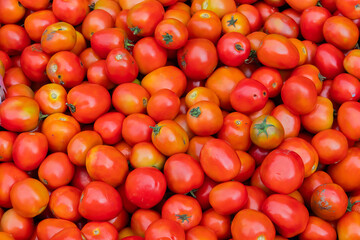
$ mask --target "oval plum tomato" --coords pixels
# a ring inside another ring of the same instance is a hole
[[[177,60],[180,67],[187,77],[193,80],[203,80],[210,76],[210,75],[215,69],[217,65],[218,61],[217,53],[216,48],[210,40],[201,38],[197,39],[190,39],[183,48],[179,49],[177,53]]]
[[[238,112],[234,112],[229,114],[224,118],[222,127],[219,131],[217,135],[218,138],[226,141],[236,150],[247,151],[251,144],[250,133],[251,121],[249,117],[244,114]]]
[[[44,52],[51,54],[62,51],[68,51],[72,50],[75,45],[76,41],[76,32],[74,27],[68,23],[64,22],[57,22],[47,26],[42,35],[41,40],[41,46]]]
[[[190,128],[196,135],[201,136],[209,136],[214,134],[218,132],[221,128],[223,124],[223,118],[221,110],[219,106],[212,102],[206,101],[200,101],[189,108],[187,115],[187,122]]]
[[[16,212],[20,215],[27,218],[32,218],[38,215],[44,211],[48,204],[49,200],[49,195],[48,191],[44,185],[39,181],[35,179],[31,178],[27,178],[22,180],[15,183],[12,187],[10,191],[10,199],[13,207]]]
[[[210,177],[205,176],[204,181],[200,188],[197,189],[194,194],[201,207],[204,211],[210,208],[211,206],[209,200],[209,196],[210,192],[215,185],[217,185],[218,184],[209,178]]]
[[[81,217],[78,211],[78,207],[80,200],[81,195],[81,191],[77,188],[72,186],[63,186],[56,189],[51,193],[50,197],[49,206],[51,211],[54,215],[55,217],[71,221],[78,221]]]
[[[357,174],[360,168],[359,161],[359,157],[360,149],[356,147],[349,148],[349,149],[345,158],[339,162],[328,167],[328,171],[329,175],[330,175],[334,182],[341,186],[346,192],[351,192],[359,189],[360,178]]]
[[[111,223],[105,222],[88,222],[81,230],[82,233],[84,237],[83,239],[92,240],[105,239],[112,240],[116,240],[118,235],[118,233],[116,229]]]
[[[281,69],[290,69],[295,67],[298,65],[300,56],[298,51],[296,47],[291,42],[288,38],[278,34],[269,34],[263,38],[262,43],[257,52],[257,55],[260,62],[266,66]],[[280,48],[283,51],[279,51]]]
[[[1,126],[7,130],[15,132],[19,132],[30,131],[36,128],[38,125],[40,114],[40,109],[38,103],[34,100],[32,98],[20,96],[15,96],[17,97],[12,97],[4,100],[1,104],[0,111],[0,118]]]
[[[203,216],[201,221],[199,225],[204,226],[212,230],[216,235],[218,239],[229,239],[231,236],[231,217],[228,215],[221,215],[215,212],[215,210],[211,208],[204,212],[203,211]]]
[[[26,171],[30,171],[34,170],[39,167],[45,158],[47,154],[48,150],[48,143],[45,135],[39,132],[24,132],[19,134],[15,140],[13,146],[12,154],[13,160],[16,166],[22,170]]]
[[[12,24],[7,24],[3,26],[2,26],[0,30],[0,49],[6,53],[11,56],[19,54],[28,46],[31,44],[30,39],[24,28],[18,25]]]
[[[0,131],[0,162],[6,162],[14,160],[12,155],[14,142],[17,137],[17,134],[9,131]]]
[[[236,5],[235,1],[231,0],[219,0],[221,1],[213,0],[195,0],[193,1],[192,2],[191,9],[191,13],[193,14],[198,11],[203,9],[206,10],[213,11],[221,19],[225,14],[233,12],[236,12]]]
[[[320,45],[319,45],[315,54],[314,60],[315,66],[319,69],[321,74],[328,79],[333,79],[338,75],[343,72],[344,72],[343,59],[344,61],[344,54],[337,48],[333,45],[329,43],[324,43]]]
[[[282,194],[273,194],[266,199],[261,207],[261,211],[267,215],[273,223],[280,234],[286,238],[290,238],[299,234],[305,230],[308,222],[309,217],[309,213],[306,207],[301,203],[297,200],[289,196]]]
[[[83,21],[85,17],[89,12],[90,11],[87,0],[79,0],[71,2],[64,0],[54,0],[52,4],[52,9],[56,17],[60,20],[68,23],[74,26],[78,25]]]
[[[114,21],[111,15],[107,12],[101,9],[96,9],[87,14],[86,16],[82,23],[82,34],[84,35],[85,39],[90,40],[93,34],[100,30],[114,27]]]
[[[80,84],[84,79],[85,75],[85,70],[81,61],[79,57],[73,53],[68,51],[62,51],[54,54],[50,59],[47,65],[46,70],[47,75],[51,82],[59,84],[67,88],[71,88],[75,86]]]
[[[341,1],[335,1],[336,3],[336,8],[346,17],[352,19],[356,19],[360,18],[359,9],[360,8],[359,5],[358,1],[354,0],[346,0],[348,1],[344,1],[341,5],[340,2]]]
[[[243,182],[249,179],[253,174],[255,170],[255,166],[256,166],[255,160],[251,155],[244,151],[241,151],[237,150],[236,152],[239,158],[241,163],[241,167],[239,172],[237,176],[233,179],[240,182]]]
[[[185,101],[186,105],[188,108],[201,101],[207,101],[212,102],[219,106],[220,103],[218,98],[215,92],[212,90],[208,88],[204,87],[196,87],[194,88],[186,94]]]
[[[355,23],[354,23],[349,19],[343,16],[332,16],[326,20],[323,26],[323,32],[325,40],[329,43],[333,45],[341,50],[351,50],[356,44],[359,38],[359,30]]]
[[[302,36],[307,40],[308,40],[312,41],[316,43],[320,43],[323,42],[324,38],[323,30],[323,26],[326,20],[330,17],[331,17],[331,14],[326,8],[317,6],[313,6],[304,10],[301,15],[300,22],[300,28]]]
[[[351,101],[347,101],[341,105],[338,111],[337,120],[341,131],[345,136],[351,140],[352,140],[356,141],[360,139],[360,131],[359,122],[355,120],[360,116],[360,104],[359,102]]]
[[[135,80],[138,74],[139,70],[138,66],[135,60],[127,50],[123,48],[115,48],[107,55],[106,62],[106,72],[108,77],[113,83],[118,84],[124,83],[131,82]]]
[[[276,231],[274,226],[270,219],[264,214],[259,211],[254,210],[250,209],[245,209],[238,212],[235,216],[231,224],[231,232],[234,240],[238,240],[247,239],[252,240],[264,238],[265,239],[274,239]]]
[[[136,235],[143,237],[145,236],[145,232],[149,225],[155,221],[161,218],[160,213],[154,210],[148,209],[138,209],[132,214],[131,219],[130,226]]]
[[[164,168],[164,174],[167,182],[168,188],[172,191],[176,193],[183,194],[187,193],[202,186],[204,179],[204,173],[200,166],[199,162],[189,155],[181,153],[173,155],[166,160]]]
[[[55,152],[61,151],[62,152],[66,152],[68,144],[72,137],[80,131],[80,124],[72,117],[68,115],[61,113],[54,113],[47,117],[44,121],[41,128],[41,132],[47,137],[49,148],[50,151]],[[59,143],[58,139],[63,139]]]
[[[227,33],[232,32],[236,32],[244,35],[245,36],[249,34],[250,32],[250,25],[248,19],[241,13],[237,11],[229,13],[228,13],[223,16],[221,20],[222,26],[222,32]]]
[[[152,131],[151,138],[153,144],[160,152],[166,156],[170,156],[176,153],[183,153],[187,151],[189,144],[189,139],[187,134],[183,128],[179,124],[172,120],[165,120],[161,121],[153,127],[151,126]]]
[[[40,44],[36,43],[25,48],[22,53],[20,58],[21,68],[24,73],[31,81],[36,82],[44,82],[48,79],[46,73],[45,74],[46,68],[46,67],[50,58],[50,56],[44,52],[43,52]]]
[[[209,196],[209,200],[210,204],[216,212],[222,215],[228,215],[233,214],[237,212],[244,207],[248,199],[247,192],[245,187],[242,183],[235,181],[227,181],[229,182],[224,182],[217,185],[211,190]]]
[[[25,8],[19,1],[13,0],[1,0],[0,3],[3,7],[0,10],[0,22],[6,25],[7,24],[15,24],[21,20],[24,17],[26,9]]]
[[[308,8],[317,4],[317,1],[315,0],[305,0],[300,2],[295,0],[286,0],[286,3],[290,5],[290,7],[294,9],[299,12],[301,12]]]
[[[307,58],[307,50],[303,42],[296,38],[289,38],[289,39],[293,45],[297,48],[299,55],[299,59],[298,66],[300,66],[304,64]]]
[[[172,120],[178,115],[180,106],[180,100],[178,96],[172,91],[168,89],[162,89],[152,94],[147,104],[147,112],[149,116],[157,122],[164,120]]]
[[[87,79],[89,83],[95,83],[100,85],[104,87],[109,90],[113,89],[116,85],[116,84],[111,81],[107,75],[106,70],[106,60],[100,60],[91,64],[87,69]]]
[[[39,222],[36,230],[36,234],[39,239],[50,239],[57,233],[67,228],[77,228],[77,226],[72,222],[67,220],[61,219],[52,218],[48,218]]]
[[[212,230],[207,227],[198,225],[198,226],[192,228],[186,232],[186,239],[189,240],[195,240],[203,238],[203,239],[212,240],[217,240],[217,236],[216,235]]]
[[[295,21],[291,18],[288,16],[284,14],[279,12],[275,12],[267,18],[264,24],[264,32],[268,34],[278,34],[284,36],[288,38],[297,38],[297,37],[299,33],[299,28]]]
[[[315,66],[311,64],[305,64],[296,68],[292,71],[291,76],[303,76],[308,78],[313,82],[316,87],[316,88],[318,95],[321,91],[323,86],[323,80],[325,80],[325,77],[321,75],[321,74],[318,68]]]
[[[121,113],[117,112],[109,112],[102,115],[94,121],[94,130],[100,134],[105,144],[112,145],[116,144],[122,140],[121,131],[122,133],[122,125],[124,118],[125,120],[125,115]]]
[[[342,73],[342,74],[337,75],[333,80],[330,90],[331,99],[335,101],[337,103],[341,104],[347,101],[358,101],[360,98],[360,84],[358,79],[350,74],[346,73]]]
[[[317,100],[317,93],[316,88],[313,82],[309,79],[305,77],[301,76],[294,76],[286,80],[282,88],[281,93],[281,97],[286,107],[287,107],[296,114],[305,114],[309,113],[314,110]]]
[[[174,19],[164,19],[157,25],[154,34],[155,39],[159,45],[167,49],[178,49],[184,46],[186,43],[188,39],[188,30],[185,24],[184,24],[178,20]]]
[[[128,166],[127,161],[124,155],[119,152],[115,147],[106,145],[98,145],[93,147],[87,152],[86,159],[86,168],[91,178],[95,180],[102,181],[114,187],[118,186],[125,181],[126,176],[128,172]]]
[[[0,206],[6,208],[11,208],[12,205],[10,199],[10,191],[13,185],[13,184],[26,178],[28,178],[28,176],[25,172],[21,170],[12,163],[1,163],[0,166],[0,180],[1,184],[0,189]]]
[[[251,4],[243,3],[237,7],[237,12],[239,12],[244,15],[247,19],[249,23],[250,28],[250,32],[258,31],[262,25],[263,24],[261,16],[259,10]]]
[[[2,231],[12,234],[13,237],[17,239],[30,239],[31,236],[34,230],[34,226],[33,219],[31,218],[27,218],[23,217],[17,213],[14,209],[8,209],[3,215],[1,219],[1,227]]]
[[[81,232],[78,228],[66,228],[62,230],[54,235],[51,239],[52,240],[64,240],[62,239],[71,240],[83,240],[84,238],[83,234]]]
[[[246,78],[237,83],[236,87],[232,91],[230,95],[230,101],[233,108],[237,111],[243,113],[248,113],[257,111],[264,107],[268,99],[268,91],[264,85],[258,81],[250,78]]]
[[[4,75],[3,80],[6,89],[7,88],[17,84],[23,84],[29,86],[31,85],[31,82],[22,71],[21,67],[19,67],[15,66],[8,69],[5,75],[5,71],[1,66],[0,71],[0,75]],[[3,66],[3,65],[4,64],[0,65]]]
[[[194,137],[190,139],[189,146],[188,150],[187,151],[188,154],[197,160],[199,160],[200,152],[203,146],[208,140],[213,139],[215,138],[211,136],[202,137],[196,136],[194,136]]]
[[[137,63],[139,68],[139,72],[145,75],[160,68],[165,66],[167,61],[167,53],[166,49],[159,45],[154,37],[145,37],[136,42],[133,49],[133,56]]]
[[[85,218],[92,221],[106,221],[111,219],[115,217],[119,214],[122,209],[122,201],[119,192],[114,188],[110,185],[104,182],[98,181],[93,181],[86,186],[82,192],[78,209],[80,214]]]
[[[200,38],[205,38],[211,41],[215,44],[219,39],[221,35],[222,28],[220,19],[219,18],[214,12],[207,10],[201,10],[196,12],[191,16],[191,17],[187,24],[188,34],[189,39]]]
[[[280,74],[278,70],[274,68],[264,66],[257,69],[252,73],[251,78],[258,81],[264,85],[267,89],[269,98],[271,98],[275,97],[280,93],[283,83],[283,81]]]
[[[274,117],[270,115],[262,115],[253,121],[250,127],[250,137],[252,142],[256,145],[262,148],[267,149],[273,149],[280,145],[284,138],[284,129],[281,123]]]
[[[28,86],[24,84],[17,84],[12,86],[8,88],[7,87],[7,91],[5,95],[6,98],[17,96],[23,96],[32,98],[34,97],[34,93],[32,89]]]
[[[38,103],[41,111],[44,114],[63,113],[67,110],[66,101],[67,93],[64,87],[58,84],[54,83],[50,83],[42,86],[36,91],[34,98]]]
[[[185,240],[185,232],[179,223],[175,221],[167,219],[159,219],[151,224],[148,228],[145,233],[145,239],[151,240],[162,239],[184,240]]]
[[[131,151],[130,160],[129,158],[130,163],[134,168],[147,167],[154,167],[160,170],[163,168],[166,158],[163,154],[160,153],[152,143],[146,142],[142,142],[135,145],[134,145]]]
[[[92,35],[90,40],[92,49],[102,58],[106,58],[110,52],[112,50],[118,48],[124,48],[128,49],[129,44],[127,38],[126,32],[122,29],[116,28],[107,28],[99,30]]]
[[[248,200],[245,205],[244,208],[245,209],[250,209],[258,211],[260,211],[261,206],[267,197],[267,195],[261,188],[254,186],[247,186],[246,184],[246,190],[248,194]]]
[[[56,189],[59,187],[67,185],[73,177],[75,169],[73,165],[66,154],[61,152],[58,152],[48,155],[42,162],[39,167],[38,172],[39,179],[44,185],[50,189]]]
[[[119,1],[111,1],[103,0],[99,0],[98,2],[97,0],[94,6],[94,10],[97,9],[101,9],[107,12],[112,16],[114,20],[116,19],[116,15],[121,11],[121,8],[118,2]]]
[[[163,199],[166,189],[167,183],[164,174],[159,170],[155,168],[151,167],[143,167],[141,168],[137,168],[130,172],[127,177],[125,183],[125,193],[130,202],[141,208],[148,209],[153,207],[157,204]]]
[[[230,32],[223,35],[220,39],[217,44],[217,50],[220,61],[226,65],[235,67],[239,66],[244,63],[249,56],[251,48],[249,40],[245,36],[240,33],[234,32]]]
[[[278,193],[287,194],[291,193],[300,187],[304,179],[304,164],[301,158],[297,153],[290,150],[282,149],[277,149],[271,152],[266,156],[260,167],[260,176],[262,181],[269,189]]]
[[[68,92],[67,99],[67,105],[71,112],[72,116],[81,123],[90,123],[94,122],[97,118],[108,111],[110,107],[111,103],[111,98],[109,92],[103,86],[96,84],[88,83],[84,83],[74,87]]]
[[[290,8],[283,10],[282,13],[288,16],[294,20],[299,27],[300,27],[300,25],[301,13],[300,13],[295,10],[291,8]],[[279,0],[280,1],[284,1],[285,3],[285,0]],[[276,1],[277,1],[277,0],[273,0]]]
[[[112,94],[112,104],[116,110],[126,115],[134,113],[145,113],[146,109],[150,95],[143,86],[135,83],[124,83],[117,86],[114,90]]]
[[[40,42],[41,40],[42,35],[44,31],[48,26],[57,22],[58,22],[58,20],[55,16],[53,12],[50,10],[42,10],[31,13],[27,16],[24,21],[24,27],[30,38],[32,40],[36,42]]]
[[[279,12],[279,9],[276,7],[270,5],[265,2],[259,1],[261,2],[255,2],[257,3],[253,4],[255,6],[259,12],[263,21],[264,22],[265,22],[267,18],[271,15],[276,12]]]
[[[128,144],[132,146],[140,142],[150,142],[151,140],[152,129],[149,127],[153,127],[156,124],[154,120],[150,117],[147,115],[140,113],[133,113],[135,114],[131,114],[124,119],[122,130],[122,134],[123,138]]]
[[[335,240],[337,239],[337,235],[335,230],[331,224],[318,217],[314,216],[310,216],[309,219],[307,226],[304,232],[302,232],[299,236],[299,240],[304,240],[323,239]]]
[[[239,81],[245,78],[244,73],[240,69],[233,67],[227,67],[223,66],[218,68],[210,75],[206,81],[205,86],[210,89],[214,91],[218,97],[220,101],[220,105],[222,109],[230,111],[232,108],[230,100],[230,95],[233,90],[236,86]]]
[[[237,176],[240,170],[240,161],[235,151],[228,143],[223,140],[219,139],[212,139],[207,141],[203,147],[200,154],[200,163],[205,173],[213,180],[217,182],[223,182],[228,181],[232,179]]]
[[[320,186],[316,188],[312,194],[311,199],[311,209],[316,215],[324,220],[331,221],[336,220],[342,217],[345,213],[347,208],[348,202],[348,198],[344,190],[338,185],[334,183],[327,183]]]
[[[345,57],[343,64],[346,71],[359,79],[360,78],[360,74],[358,71],[358,65],[360,61],[360,49],[355,49],[348,52],[348,53]]]
[[[139,3],[129,9],[127,16],[127,22],[128,26],[134,35],[143,37],[150,36],[153,34],[157,25],[163,18],[165,11],[163,5],[158,1],[152,0],[148,0]]]
[[[190,229],[196,226],[200,223],[202,216],[202,211],[199,203],[193,197],[180,194],[175,194],[165,201],[161,211],[161,215],[163,219],[167,219],[172,220],[178,222],[185,231]]]
[[[83,51],[79,56],[80,59],[83,64],[84,68],[87,70],[91,64],[92,64],[102,59],[94,52],[94,50],[90,47],[83,50]]]

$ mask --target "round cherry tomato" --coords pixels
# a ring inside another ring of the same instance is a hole
[[[204,212],[203,211],[203,216],[200,225],[204,226],[212,230],[216,234],[217,238],[222,240],[227,239],[229,239],[231,234],[231,217],[228,215],[221,215],[215,212],[215,210],[211,208]]]
[[[359,123],[360,122],[356,121],[357,118],[360,114],[360,104],[359,102],[351,101],[347,101],[341,105],[338,111],[338,115],[337,119],[340,129],[344,134],[347,138],[351,139],[356,141],[360,139],[360,129],[358,125]]]
[[[78,188],[71,186],[62,186],[53,191],[50,196],[49,205],[51,211],[55,217],[71,221],[78,221],[81,217],[78,211],[79,201],[80,203],[81,192]]]
[[[178,49],[184,46],[186,43],[188,39],[188,30],[185,24],[176,19],[164,19],[158,24],[157,25],[154,34],[156,40],[158,44],[167,49]]]
[[[82,23],[82,33],[85,39],[90,40],[93,35],[98,31],[114,27],[114,21],[112,17],[109,13],[104,10],[100,9],[96,9],[87,14],[86,16]]]
[[[245,15],[237,11],[234,12],[225,14],[222,18],[221,20],[222,26],[222,30],[224,33],[235,32],[242,34],[245,36],[249,34],[250,32],[250,25],[248,20]]]
[[[223,35],[218,42],[216,46],[219,58],[220,61],[226,65],[235,67],[240,65],[244,63],[247,58],[249,57],[251,48],[249,40],[245,36],[240,33],[234,32],[230,32]]]
[[[221,35],[222,27],[220,18],[214,12],[207,10],[201,10],[194,13],[189,20],[187,24],[188,34],[189,39],[200,38],[204,38],[209,40],[215,44],[219,39]]]
[[[142,142],[135,144],[131,150],[130,160],[129,158],[130,163],[134,168],[147,167],[154,167],[160,170],[163,168],[166,158],[163,154],[160,153],[152,143],[148,142]]]
[[[12,24],[7,24],[3,26],[2,26],[0,30],[0,49],[6,53],[11,56],[19,54],[28,46],[31,44],[30,39],[24,28],[18,25]]]
[[[162,89],[152,94],[147,104],[147,112],[149,116],[153,118],[156,122],[159,122],[163,120],[171,120],[175,118],[178,114],[180,107],[180,100],[178,96],[172,91],[168,89]]]
[[[331,17],[331,14],[326,8],[317,6],[313,6],[304,10],[301,15],[300,22],[300,28],[302,36],[307,40],[308,40],[312,41],[316,43],[320,43],[323,42],[324,38],[323,31],[323,27],[326,20],[330,17]]]
[[[137,209],[133,214],[131,218],[130,226],[136,235],[143,237],[145,236],[145,232],[149,225],[155,221],[161,218],[160,213],[154,210],[148,209]]]
[[[122,129],[122,125],[125,118],[125,117],[126,116],[121,113],[117,112],[109,112],[100,116],[100,117],[95,120],[94,125],[94,130],[99,133],[104,143],[109,145],[113,145],[121,141],[122,139],[122,134],[121,136]]]
[[[56,17],[60,20],[68,23],[74,26],[79,25],[83,20],[90,10],[88,5],[87,0],[82,0],[74,1],[70,2],[65,0],[54,0],[52,4],[52,9]]]
[[[131,114],[125,118],[123,122],[122,133],[123,138],[128,144],[132,146],[140,142],[149,142],[151,141],[152,129],[149,127],[153,127],[155,125],[155,121],[150,117],[147,115],[140,113],[133,113],[135,114]]]
[[[33,232],[34,228],[34,223],[32,218],[27,218],[20,215],[19,215],[13,208],[6,211],[1,218],[1,227],[2,231],[9,233],[16,239],[29,239],[31,236]]]

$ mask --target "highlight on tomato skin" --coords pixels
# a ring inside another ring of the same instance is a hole
[[[360,240],[360,52],[359,48],[360,4],[358,0],[75,0],[0,0],[0,239],[60,240],[157,240],[161,239],[184,240],[257,240],[261,239],[274,240],[294,239],[305,240]]]

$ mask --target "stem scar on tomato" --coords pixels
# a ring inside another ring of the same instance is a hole
[[[229,27],[230,26],[236,27],[235,24],[236,23],[238,19],[234,19],[234,16],[232,15],[230,20],[227,21]]]
[[[198,118],[200,116],[201,112],[200,107],[196,107],[196,108],[191,109],[189,113],[192,117]]]
[[[267,128],[270,127],[275,127],[274,125],[270,124],[268,124],[266,123],[267,117],[265,117],[262,123],[258,124],[255,124],[254,128],[258,130],[257,136],[258,135],[262,134],[260,133],[265,133],[266,137],[268,137]]]
[[[186,220],[189,224],[189,218],[193,217],[191,215],[189,216],[186,214],[175,214],[176,217],[180,220],[181,220],[181,223],[184,223]]]
[[[173,36],[170,34],[166,32],[165,31],[165,35],[162,35],[163,39],[163,40],[167,46],[169,44],[172,42],[173,42]]]
[[[155,136],[160,133],[160,131],[163,126],[158,126],[157,124],[154,126],[149,126],[153,131],[153,133]]]
[[[136,26],[137,27],[133,27],[129,29],[133,32],[134,35],[138,35],[140,33],[141,29],[140,28]]]

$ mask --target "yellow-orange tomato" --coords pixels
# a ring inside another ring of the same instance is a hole
[[[190,140],[193,136],[194,138],[194,134],[190,128],[187,122],[186,117],[186,113],[182,114],[183,113],[179,113],[174,120],[176,122],[184,129],[187,134]]]
[[[262,40],[267,34],[263,32],[258,31],[250,33],[246,36],[249,41],[250,41],[251,49],[252,50],[257,51],[259,48],[261,44]]]
[[[5,95],[6,98],[17,96],[23,96],[27,97],[32,98],[34,97],[34,93],[32,89],[28,86],[24,84],[17,84],[12,86],[8,88],[7,87],[7,91]]]
[[[193,0],[192,2],[191,9],[191,13],[193,14],[198,11],[203,9],[206,10],[212,11],[217,14],[220,19],[226,14],[231,12],[235,12],[236,10],[236,5],[234,0]]]
[[[44,31],[48,26],[57,22],[58,22],[58,20],[55,16],[53,12],[50,10],[40,10],[42,11],[37,11],[32,13],[26,17],[24,23],[24,27],[29,36],[32,40],[36,42],[40,42],[41,40],[42,35]]]
[[[187,26],[189,34],[189,39],[198,38],[205,38],[213,42],[214,43],[216,43],[220,37],[221,33],[221,23],[220,19],[214,12],[207,10],[200,10],[193,14],[189,21],[188,20]]]
[[[1,227],[2,231],[4,231],[8,233],[11,233],[14,238],[19,239],[29,239],[31,236],[33,232],[34,228],[34,220],[31,218],[26,218],[20,215],[19,215],[13,208],[6,211],[1,218]],[[3,239],[0,235],[0,239],[1,239],[3,240]]]
[[[303,65],[307,59],[307,50],[303,42],[296,38],[291,38],[289,39],[297,49],[299,53],[299,61],[298,66]]]
[[[132,151],[130,157],[130,163],[134,168],[145,167],[154,167],[160,170],[163,168],[166,158],[163,154],[160,153],[152,143],[146,142],[141,142],[133,146]]]
[[[0,22],[4,24],[14,24],[21,20],[24,16],[26,11],[25,7],[16,0],[0,0],[0,7],[1,5],[0,12]]]
[[[86,49],[87,45],[86,41],[84,37],[81,32],[76,31],[76,41],[74,46],[72,50],[71,48],[71,52],[75,53],[76,55],[80,55],[81,52]]]
[[[141,2],[143,2],[146,0],[118,0],[119,2],[120,7],[123,9],[129,9],[136,5],[137,4]]]
[[[116,1],[103,0],[99,0],[95,3],[94,8],[94,10],[99,9],[101,9],[107,12],[113,17],[113,18],[115,22],[116,16],[121,10],[121,8],[118,2]]]
[[[188,108],[195,104],[196,103],[202,101],[209,101],[214,103],[219,106],[220,104],[219,99],[214,91],[208,88],[202,87],[197,87],[188,92],[185,98],[186,105]]]
[[[183,10],[175,9],[169,9],[165,12],[164,16],[164,19],[171,19],[169,18],[175,19],[181,22],[186,25],[187,25],[191,17],[190,13],[187,12]]]
[[[71,25],[65,22],[58,22],[53,24],[52,24],[45,29],[42,35],[41,40],[41,46],[44,52],[51,54],[54,53],[61,51],[71,50],[74,48],[76,41],[76,32],[75,28]]]
[[[43,114],[63,113],[67,110],[66,101],[67,93],[64,87],[59,84],[51,83],[42,86],[35,94],[34,99],[38,102],[40,109]]]
[[[270,114],[275,107],[275,103],[271,100],[268,100],[263,108],[257,111],[253,112],[249,114],[249,117],[252,121],[259,117],[263,115],[270,115]]]
[[[82,24],[82,33],[87,40],[90,40],[92,35],[96,32],[107,28],[111,28],[115,25],[114,20],[110,14],[104,10],[100,9],[96,9],[96,10],[91,11],[85,18]]]
[[[224,33],[233,32],[237,32],[242,34],[246,36],[247,35],[251,32],[250,27],[249,21],[248,20],[244,15],[239,12],[235,12],[231,13],[225,14],[221,20],[222,26],[222,30]]]

